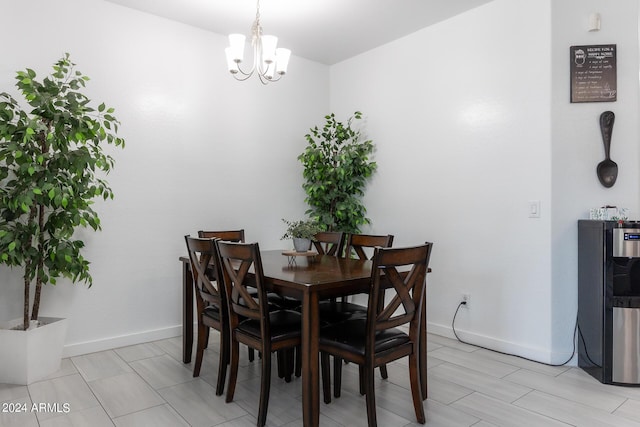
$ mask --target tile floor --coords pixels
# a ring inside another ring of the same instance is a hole
[[[250,427],[255,425],[259,392],[260,362],[248,362],[244,351],[234,403],[225,404],[223,396],[215,396],[214,388],[217,370],[217,333],[212,331],[210,349],[206,351],[200,378],[192,378],[191,365],[181,364],[181,337],[64,359],[60,371],[45,380],[26,386],[0,385],[0,427],[120,426],[139,426]],[[429,335],[429,398],[425,403],[427,426],[585,426],[640,427],[640,388],[607,386],[601,384],[578,368],[547,366],[487,351],[446,338]],[[404,362],[389,364],[389,380],[378,379],[376,392],[378,421],[380,427],[416,426],[409,388],[408,370]],[[365,402],[358,392],[356,366],[346,365],[344,369],[342,397],[327,405],[321,402],[321,425],[329,427],[341,426],[356,427],[367,425]],[[301,426],[301,381],[297,379],[288,384],[275,377],[272,382],[267,426]],[[33,402],[51,404],[40,411],[30,411]],[[17,413],[14,409],[27,407],[26,413]]]

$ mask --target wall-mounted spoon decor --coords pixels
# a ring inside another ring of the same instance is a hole
[[[600,116],[600,127],[603,140],[605,155],[605,159],[597,165],[597,175],[600,182],[603,186],[609,188],[613,186],[617,178],[618,172],[618,165],[610,159],[610,151],[612,131],[614,123],[615,117],[614,113],[610,111],[605,111]]]

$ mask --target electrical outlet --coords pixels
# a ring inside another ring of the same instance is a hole
[[[462,302],[466,303],[464,305],[465,308],[470,308],[470,294],[466,293],[462,294],[461,302]]]

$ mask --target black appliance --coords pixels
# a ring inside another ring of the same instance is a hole
[[[640,221],[623,221],[579,220],[578,225],[578,365],[601,382],[622,385],[640,385]]]

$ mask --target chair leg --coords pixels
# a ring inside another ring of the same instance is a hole
[[[221,341],[219,360],[218,371],[218,375],[216,389],[216,395],[221,396],[224,391],[224,385],[226,377],[227,365],[229,357],[228,354],[228,344],[224,344],[225,337],[221,334]]]
[[[364,386],[365,388],[368,424],[369,427],[377,427],[377,422],[375,402],[374,385],[374,368],[370,366],[365,367],[361,366],[361,378],[364,378]],[[361,385],[363,382],[361,380]]]
[[[387,365],[385,364],[380,366],[380,373],[382,378],[384,379],[388,379]]]
[[[334,397],[339,398],[341,393],[342,366],[342,359],[334,355]]]
[[[277,373],[279,379],[280,378],[285,378],[284,361],[283,352],[284,351],[280,350],[276,352]]]
[[[208,345],[210,333],[210,328],[207,327],[206,332],[206,338],[204,342],[204,347],[205,349],[208,348]]]
[[[206,333],[210,328],[199,322],[197,330],[197,341],[196,358],[193,373],[193,377],[199,377],[205,347],[206,337]]]
[[[249,347],[248,348],[248,358],[250,362],[253,362],[255,358],[255,353],[253,348]]]
[[[230,362],[230,352],[229,333],[223,325],[223,330],[220,331],[220,350],[218,370],[218,375],[216,389],[216,395],[218,396],[222,395],[224,391],[224,387],[226,378],[227,368]]]
[[[234,395],[237,379],[239,360],[239,343],[232,339],[230,345],[231,354],[230,355],[230,372],[228,385],[227,394],[225,401],[228,403],[232,401]]]
[[[290,348],[283,351],[284,361],[283,365],[284,375],[285,382],[290,383],[292,379],[292,375],[294,370],[294,349]]]
[[[360,365],[359,366],[359,384],[360,390],[359,390],[361,395],[365,395],[367,390],[366,385],[366,376],[365,371],[366,373],[364,366]],[[372,377],[372,381],[373,383],[373,379]]]
[[[270,390],[271,362],[271,352],[265,351],[262,358],[262,368],[261,387],[257,425],[259,427],[263,427],[266,423]]]
[[[296,360],[295,361],[295,376],[300,378],[301,374],[301,367],[302,363],[301,348],[300,346],[296,346],[295,349]]]
[[[419,362],[417,355],[414,353],[409,356],[409,364],[411,388],[413,403],[417,421],[423,425],[426,421],[423,405],[422,392],[422,388],[420,382]]]
[[[331,401],[331,396],[330,373],[330,369],[329,354],[325,352],[321,352],[321,370],[323,389],[324,404],[329,404]]]

